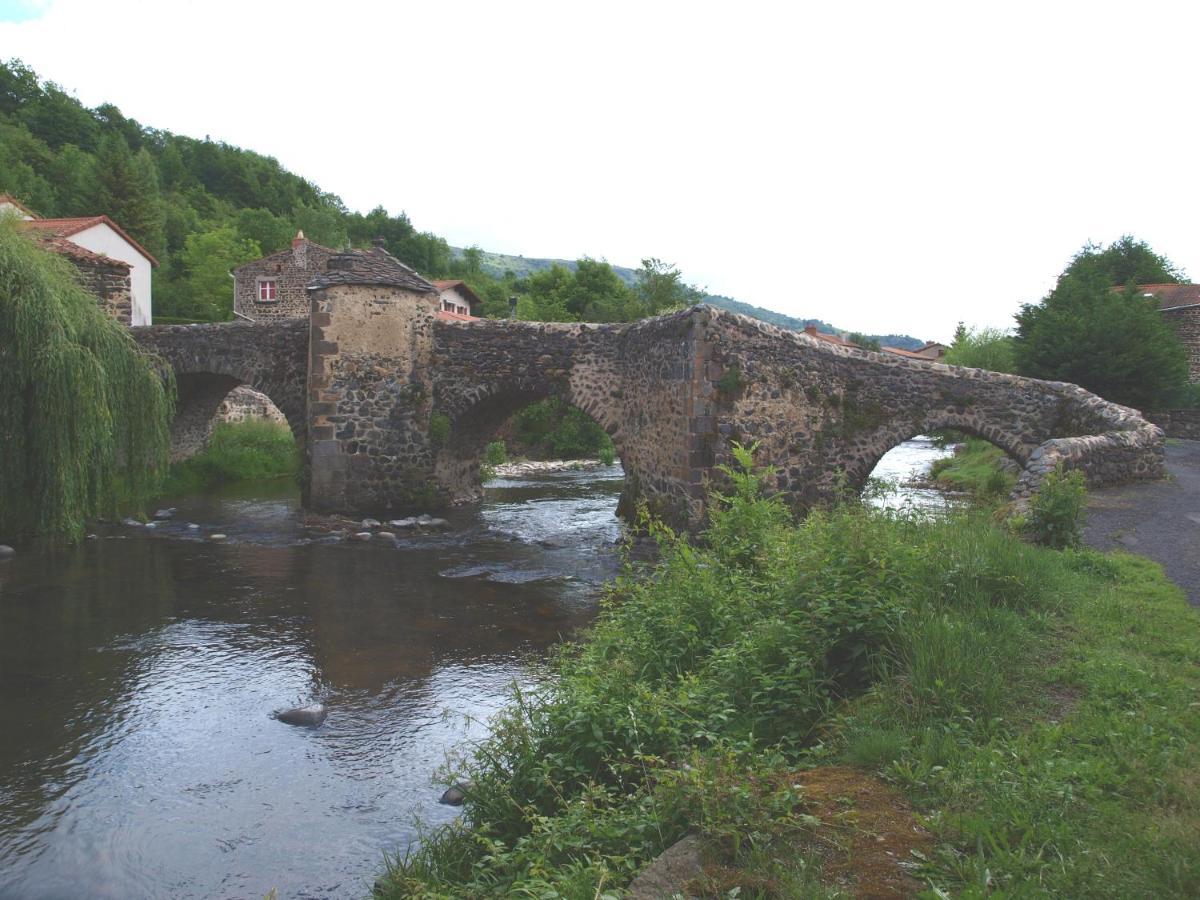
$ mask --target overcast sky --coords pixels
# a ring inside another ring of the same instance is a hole
[[[457,245],[538,257],[592,256],[632,267],[651,254],[679,265],[688,280],[715,292],[801,317],[819,317],[845,329],[947,340],[958,322],[1007,327],[1020,303],[1038,300],[1085,240],[1107,242],[1131,232],[1199,278],[1196,101],[1200,5],[1185,2],[707,3],[347,2],[0,0],[0,58],[18,57],[92,107],[108,100],[144,124],[264,152],[362,212],[380,204]]]

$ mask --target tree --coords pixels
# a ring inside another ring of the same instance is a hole
[[[1180,283],[1185,277],[1183,271],[1166,258],[1155,253],[1146,243],[1129,235],[1125,235],[1107,247],[1089,242],[1074,256],[1060,278],[1093,275],[1107,279],[1109,286],[1123,286],[1131,282],[1139,284]]]
[[[636,275],[635,291],[644,309],[644,315],[655,315],[698,303],[704,296],[702,291],[683,282],[681,274],[677,268],[656,258],[646,258],[641,261],[641,266]]]
[[[157,257],[166,248],[164,214],[160,198],[155,163],[144,147],[134,156],[121,133],[110,132],[102,139],[94,161],[92,207],[108,215]]]
[[[169,316],[220,322],[232,318],[233,284],[230,273],[233,268],[241,264],[258,258],[262,255],[259,247],[255,242],[239,237],[233,226],[225,225],[211,231],[189,234],[179,258],[180,276],[164,305],[163,312]]]
[[[167,465],[172,391],[123,326],[103,312],[95,300],[78,285],[68,262],[40,249],[18,230],[12,216],[0,216],[0,449],[0,535],[53,534],[79,538],[87,518],[114,514],[122,503],[142,504],[154,494]]]
[[[1016,371],[1013,347],[1013,337],[1009,332],[992,327],[968,328],[961,321],[957,327],[953,341],[942,361],[948,364],[984,369],[997,372],[1012,373]]]
[[[1183,389],[1187,380],[1187,357],[1176,335],[1162,317],[1153,298],[1145,298],[1132,281],[1124,288],[1114,288],[1114,279],[1127,275],[1129,270],[1096,264],[1091,258],[1111,252],[1085,246],[1043,302],[1025,305],[1017,315],[1017,332],[1012,346],[1018,372],[1035,377],[1076,383],[1110,400],[1145,410],[1164,404]],[[1157,278],[1179,271],[1164,259],[1164,265],[1149,273]]]
[[[869,336],[859,332],[855,332],[848,335],[847,340],[863,349],[877,352],[881,350],[881,345],[878,339]]]

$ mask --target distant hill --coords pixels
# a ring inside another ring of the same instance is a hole
[[[801,330],[814,324],[821,331],[846,336],[849,332],[817,318],[802,319],[780,313],[724,296],[711,294],[704,297],[703,302],[783,328],[793,330]],[[574,271],[576,263],[572,260],[515,256],[483,251],[481,264],[486,273],[500,278],[507,272],[511,272],[520,279],[558,265]],[[924,341],[908,335],[889,334],[885,335],[868,335],[879,341],[881,345],[907,349],[916,349],[924,345]],[[614,265],[613,269],[622,280],[632,286],[636,281],[636,269]],[[459,258],[463,251],[459,248],[451,247],[451,253]]]

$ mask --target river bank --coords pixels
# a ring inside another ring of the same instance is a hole
[[[1200,679],[1193,662],[1200,650],[1196,616],[1155,566],[1139,558],[1030,547],[982,515],[895,516],[850,506],[792,522],[743,475],[700,548],[665,537],[654,579],[620,581],[588,636],[554,661],[555,680],[511,704],[477,752],[451,774],[470,780],[462,824],[436,833],[389,871],[378,889],[381,896],[615,896],[648,861],[691,833],[690,874],[678,886],[701,896],[839,896],[887,884],[907,894],[928,886],[947,896],[985,892],[1066,896],[1187,896],[1200,890],[1200,856],[1192,838],[1200,822],[1200,717],[1192,706]],[[868,854],[854,836],[866,821],[893,855]],[[881,807],[900,811],[885,822]]]

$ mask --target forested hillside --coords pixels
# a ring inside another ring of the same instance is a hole
[[[815,324],[823,330],[839,330],[817,319],[801,320],[691,288],[673,266],[648,257],[637,271],[589,259],[567,261],[505,256],[476,249],[454,250],[441,237],[417,230],[403,212],[393,216],[380,206],[366,214],[349,211],[337,196],[284,169],[275,159],[209,139],[200,140],[141,125],[108,102],[90,110],[55,83],[39,81],[37,74],[18,60],[0,63],[0,192],[12,194],[41,215],[51,217],[107,213],[161,262],[154,276],[155,320],[222,320],[232,317],[229,269],[286,246],[298,228],[314,241],[331,247],[364,246],[381,234],[390,253],[428,277],[463,277],[483,300],[486,315],[507,315],[510,297],[518,296],[517,316],[533,320],[627,321],[702,300],[788,328]],[[914,338],[888,335],[879,340],[898,346],[920,344]]]

